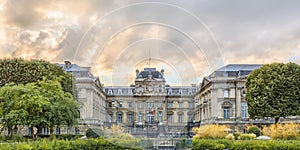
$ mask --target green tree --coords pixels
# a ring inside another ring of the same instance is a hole
[[[73,78],[71,74],[66,72],[59,66],[48,62],[43,60],[35,60],[27,61],[20,58],[8,59],[4,58],[6,59],[0,59],[0,87],[3,86],[8,83],[23,84],[31,83],[32,82],[36,82],[43,79],[44,77],[49,80],[53,80],[57,78],[57,77],[61,77],[60,83],[62,87],[65,92],[69,92],[76,96],[76,90]]]
[[[11,135],[13,134],[12,129],[17,127],[19,125],[24,125],[35,126],[39,124],[41,124],[39,123],[46,120],[42,120],[41,116],[43,116],[43,108],[44,106],[49,104],[49,100],[40,95],[41,94],[39,90],[33,84],[21,85],[23,84],[18,85],[14,85],[10,84],[0,88],[0,114],[2,119],[1,122],[3,125],[3,127],[6,127]]]
[[[248,111],[251,118],[256,118],[271,117],[275,118],[275,123],[277,123],[280,117],[300,115],[300,67],[298,64],[292,63],[282,64],[284,63],[274,63],[270,64],[267,64],[258,69],[254,70],[247,78],[246,84],[247,90],[247,94],[246,96],[248,104]]]
[[[66,125],[68,126],[77,125],[77,118],[79,118],[78,105],[73,96],[68,92],[64,92],[60,83],[60,78],[53,80],[46,80],[45,77],[42,81],[34,82],[23,85],[24,84],[13,85],[15,84],[8,84],[0,88],[0,117],[2,118],[1,122],[4,127],[8,129],[10,135],[13,135],[12,130],[19,125],[27,125],[31,127],[36,127],[39,129],[43,127],[53,129],[54,126]]]

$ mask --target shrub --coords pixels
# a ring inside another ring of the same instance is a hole
[[[238,140],[251,140],[256,138],[256,135],[252,133],[250,134],[241,134],[238,138]]]
[[[227,134],[228,126],[224,125],[204,125],[204,126],[193,128],[193,131],[196,135],[192,138],[210,139],[221,138],[225,138],[225,137]]]
[[[238,140],[238,138],[242,133],[239,132],[235,132],[234,135],[234,139],[237,140]]]
[[[300,127],[300,125],[298,124],[292,123],[289,123],[285,124],[280,124],[274,125],[268,126],[270,127],[265,126],[262,131],[263,135],[265,135],[269,136],[274,139],[280,139],[291,140],[300,138],[300,133],[298,131]]]
[[[140,139],[137,139],[132,136],[132,135],[125,133],[123,133],[116,136],[117,137],[113,137],[105,138],[110,142],[121,146],[130,147],[139,147],[140,145]]]
[[[257,137],[261,135],[261,131],[260,128],[259,128],[256,126],[251,126],[247,131],[248,134],[252,133],[256,135]]]
[[[113,149],[124,150],[126,149],[131,150],[136,150],[139,148],[134,148],[126,147],[114,144],[107,141],[101,138],[97,139],[87,139],[70,141],[66,140],[55,140],[51,141],[47,139],[43,139],[43,140],[25,143],[12,143],[0,144],[0,149],[11,150],[19,149],[23,150],[36,149],[49,149],[78,150],[91,150],[106,149],[115,150]]]
[[[98,128],[89,128],[86,132],[86,136],[89,138],[95,138],[102,137],[104,134],[102,130]]]
[[[236,150],[246,150],[244,149],[251,150],[273,150],[282,149],[295,150],[299,150],[300,145],[300,141],[294,140],[287,141],[273,140],[264,141],[260,140],[256,140],[238,141],[218,140],[213,140],[197,139],[193,139],[193,144],[192,149],[197,150],[203,150],[210,149],[217,150],[221,149],[221,150],[225,149]]]
[[[193,142],[193,148],[191,149],[198,150],[205,150],[209,149],[218,150],[222,150],[226,148],[226,146],[218,141],[219,140],[207,140],[197,139],[193,139],[192,144]]]
[[[225,138],[228,140],[234,140],[234,138],[235,138],[233,134],[229,133],[231,134],[228,134]]]

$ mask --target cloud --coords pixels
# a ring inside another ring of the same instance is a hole
[[[201,77],[209,74],[214,70],[228,63],[270,63],[274,61],[294,61],[299,63],[300,20],[298,18],[300,11],[297,7],[300,2],[296,1],[283,2],[279,0],[255,1],[241,2],[237,0],[231,0],[227,2],[202,0],[179,1],[167,0],[163,1],[135,0],[113,0],[109,1],[103,0],[89,0],[85,1],[79,0],[70,1],[27,0],[2,1],[0,12],[0,57],[23,57],[27,59],[45,59],[52,62],[61,62],[69,60],[82,66],[91,66],[94,74],[101,77],[106,85],[114,84],[127,85],[133,82],[135,69],[142,69],[146,66],[150,49],[152,61],[151,66],[166,70],[167,83],[179,85],[188,85],[199,81]]]

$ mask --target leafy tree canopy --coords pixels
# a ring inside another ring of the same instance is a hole
[[[51,80],[47,80],[44,78],[43,80],[26,84],[25,85],[21,84],[16,85],[12,84],[7,84],[0,88],[0,114],[1,122],[9,131],[11,133],[12,128],[18,125],[26,125],[39,128],[42,127],[48,127],[52,128],[56,125],[57,126],[64,125],[71,126],[77,124],[77,118],[79,118],[78,105],[73,96],[68,92],[64,92],[59,81],[61,79]]]
[[[74,81],[72,76],[71,74],[64,71],[61,67],[42,60],[35,60],[27,61],[23,59],[19,58],[9,59],[3,58],[5,59],[0,59],[0,87],[3,86],[8,83],[23,84],[31,83],[32,82],[36,82],[43,79],[44,77],[49,80],[52,80],[58,77],[62,77],[61,78],[60,82],[64,91],[72,93],[75,96],[74,83],[71,81]]]
[[[300,115],[300,65],[293,63],[282,64],[284,63],[273,63],[271,64],[267,64],[258,69],[254,70],[247,78],[246,84],[247,90],[247,94],[246,96],[248,104],[248,111],[251,118],[275,117],[275,123],[277,123],[279,117],[291,116]]]

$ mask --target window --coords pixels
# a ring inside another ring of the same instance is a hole
[[[173,114],[168,114],[167,116],[169,124],[170,123],[174,122],[173,121]]]
[[[132,114],[128,114],[127,117],[127,122],[129,123],[133,122],[133,115]]]
[[[122,122],[122,118],[123,118],[122,114],[118,114],[117,117],[117,122],[123,123]]]
[[[108,107],[112,108],[110,107],[112,107],[112,102],[109,102]]]
[[[181,123],[183,122],[183,116],[184,115],[180,114],[178,116],[178,122]]]
[[[139,92],[137,93],[142,93],[143,89],[140,84],[140,88],[139,86],[137,91]]]
[[[148,112],[146,116],[146,121],[149,123],[154,123],[154,114],[152,112]]]
[[[111,122],[113,117],[113,114],[109,114],[108,121]]]
[[[108,95],[112,95],[113,93],[111,89],[109,90],[108,91]]]
[[[138,102],[138,108],[142,108],[142,102]]]
[[[146,105],[147,108],[154,108],[154,103],[152,102],[147,102]]]
[[[247,118],[247,114],[248,110],[247,103],[246,102],[242,102],[241,105],[241,117],[242,119],[246,119]]]
[[[188,103],[189,107],[188,105],[189,108],[193,108],[193,103],[191,102]]]
[[[158,102],[158,107],[161,108],[162,106],[162,102]]]
[[[168,102],[168,108],[173,108],[173,102]]]
[[[224,110],[224,119],[229,119],[230,112],[228,111],[230,111],[229,107],[224,107],[223,112]]]
[[[183,108],[183,102],[178,102],[178,106],[179,108]]]
[[[138,114],[138,122],[142,122],[142,113],[141,110]]]
[[[131,108],[133,107],[132,102],[128,102],[128,107]]]
[[[188,121],[193,121],[194,119],[193,115],[191,114],[189,114],[188,117]]]
[[[162,122],[162,111],[159,111],[158,114],[158,121],[161,122]]]
[[[224,90],[223,93],[224,98],[228,98],[229,96],[229,90]]]

